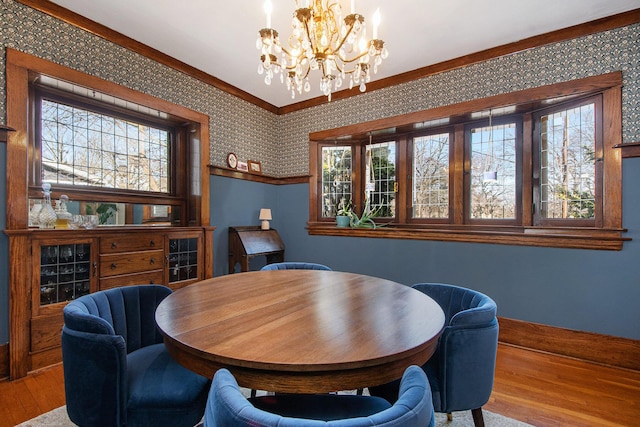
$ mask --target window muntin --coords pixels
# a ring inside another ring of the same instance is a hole
[[[470,152],[471,175],[469,200],[470,206],[470,219],[474,220],[485,219],[515,219],[517,215],[518,204],[517,199],[517,151],[516,140],[517,126],[515,120],[502,124],[494,124],[478,127],[471,127],[469,136]]]
[[[384,142],[368,144],[365,148],[365,192],[369,198],[371,207],[378,209],[377,217],[390,218],[395,217],[396,211],[395,191],[396,191],[396,141],[388,141]]]
[[[75,105],[71,105],[43,96],[40,100],[40,139],[42,180],[55,184],[78,186],[87,186],[119,190],[131,190],[141,192],[170,193],[170,148],[172,133],[168,130],[153,126],[129,119],[94,111]]]
[[[594,101],[583,105],[553,111],[540,116],[539,154],[540,162],[540,184],[539,188],[540,216],[544,219],[594,219],[596,198],[596,105]]]
[[[413,138],[412,173],[412,217],[418,219],[441,219],[449,217],[449,193],[450,187],[449,178],[450,137],[449,133],[440,133],[432,135],[420,136]]]
[[[322,172],[321,191],[321,216],[324,218],[334,218],[339,208],[352,200],[352,146],[322,146],[321,151]]]

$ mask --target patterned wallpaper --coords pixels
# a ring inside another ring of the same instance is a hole
[[[5,69],[5,47],[10,47],[82,71],[207,114],[210,118],[211,164],[224,165],[227,152],[234,151],[241,160],[261,160],[265,174],[282,177],[308,174],[308,133],[383,118],[533,87],[621,70],[623,74],[623,142],[640,142],[640,24],[629,26],[513,54],[395,86],[281,116],[273,114],[177,71],[11,0],[0,0],[1,33],[0,40],[3,50],[0,60],[1,70]],[[0,74],[0,117],[6,117],[5,72]]]

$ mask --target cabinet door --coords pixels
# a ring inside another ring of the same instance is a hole
[[[167,277],[166,282],[171,288],[176,289],[203,279],[203,237],[201,232],[180,232],[167,234],[167,242],[165,246],[165,254],[167,266]]]
[[[33,244],[33,274],[31,298],[32,312],[30,322],[30,339],[31,369],[37,369],[59,361],[60,332],[63,324],[62,309],[67,302],[93,292],[97,289],[97,241],[93,239],[71,239],[58,239],[36,240]]]
[[[95,239],[86,239],[70,240],[53,239],[34,242],[34,285],[32,295],[33,316],[50,313],[58,313],[63,305],[67,302],[97,290],[97,247]]]

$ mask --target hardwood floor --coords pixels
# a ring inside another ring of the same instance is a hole
[[[500,343],[498,353],[494,388],[490,401],[484,408],[537,426],[631,426],[640,424],[640,371],[619,369],[529,350]],[[45,369],[13,382],[0,381],[0,427],[10,427],[65,404],[62,366],[58,366]]]

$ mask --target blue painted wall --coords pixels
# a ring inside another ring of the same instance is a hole
[[[258,225],[258,212],[261,207],[271,207],[274,219],[273,226],[278,229],[286,245],[286,259],[293,261],[311,261],[323,263],[337,270],[363,273],[386,278],[408,285],[424,281],[455,283],[485,292],[497,301],[500,316],[561,327],[635,339],[640,339],[640,274],[636,266],[640,257],[640,194],[637,184],[640,180],[640,159],[626,159],[623,164],[624,226],[630,230],[625,236],[635,239],[625,244],[623,251],[603,251],[406,240],[323,236],[309,236],[305,228],[308,217],[308,184],[273,186],[213,176],[211,183],[212,205],[212,223],[217,226],[215,245],[215,275],[227,274],[227,231],[229,225]]]

